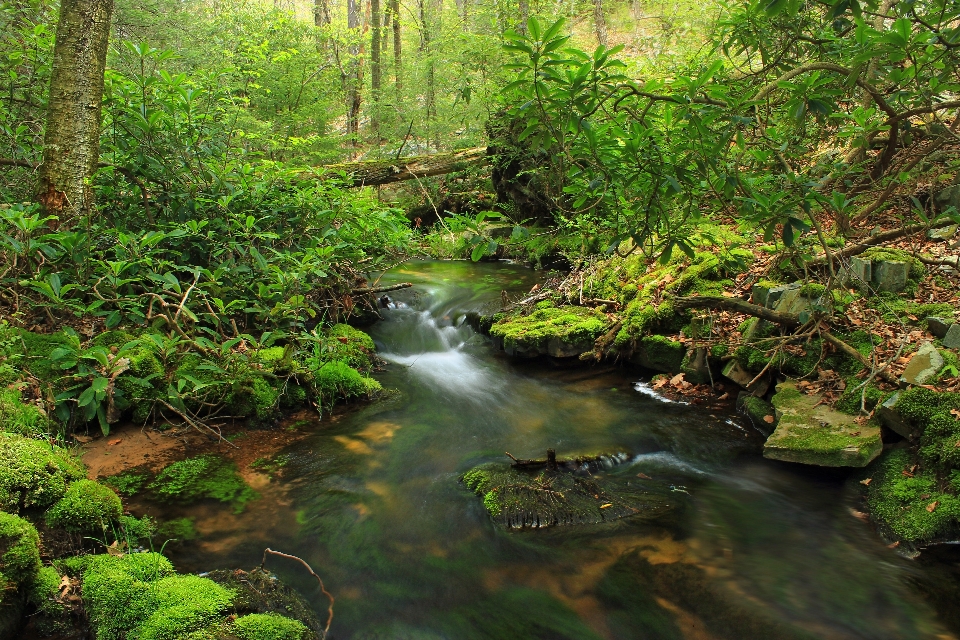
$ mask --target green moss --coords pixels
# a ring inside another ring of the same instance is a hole
[[[710,353],[711,357],[716,358],[722,358],[729,353],[729,346],[726,344],[716,344],[711,347]]]
[[[36,609],[32,617],[35,629],[42,638],[55,635],[69,636],[74,629],[72,611],[66,606],[57,601],[61,580],[60,574],[54,567],[42,567],[37,574],[28,591],[28,600]]]
[[[264,614],[251,614],[238,618],[234,623],[234,631],[237,637],[243,640],[301,640],[307,632],[307,628],[302,622],[271,613]]]
[[[148,488],[161,500],[190,503],[204,498],[233,503],[237,511],[242,511],[245,503],[258,496],[243,480],[238,474],[234,463],[215,456],[207,454],[173,463],[162,470]]]
[[[314,356],[319,363],[341,361],[363,373],[369,373],[373,366],[372,362],[375,346],[371,337],[365,333],[346,324],[338,324],[332,326],[321,336],[321,340],[315,346]]]
[[[251,423],[255,426],[272,424],[279,416],[280,383],[276,381],[267,381],[259,372],[251,371],[242,374],[231,383],[230,390],[225,399],[228,409],[232,415],[249,418]]]
[[[19,338],[22,343],[25,357],[24,366],[31,374],[45,385],[55,384],[61,378],[63,374],[61,369],[53,364],[49,357],[53,350],[64,345],[68,339],[63,333],[45,334],[39,334],[23,330],[16,330]]]
[[[865,390],[860,387],[861,381],[854,377],[846,381],[847,387],[835,405],[838,410],[849,415],[861,415],[861,405],[863,404],[867,411],[871,411],[878,405],[884,401],[889,394],[886,392],[882,391],[872,384],[867,385]]]
[[[582,344],[591,343],[603,333],[609,323],[602,313],[585,307],[568,306],[560,308],[551,307],[538,309],[528,315],[517,313],[502,319],[491,326],[490,335],[502,339],[506,348],[535,349],[545,353],[549,340],[558,340],[571,344]]]
[[[922,429],[919,453],[925,464],[930,465],[944,473],[950,469],[960,466],[960,449],[957,445],[960,440],[960,422],[951,411],[960,411],[960,393],[940,393],[921,387],[916,387],[901,393],[896,407],[903,417]]]
[[[106,529],[108,525],[122,514],[122,507],[120,499],[112,489],[97,482],[86,479],[82,479],[70,484],[64,497],[52,506],[46,513],[46,523],[53,528],[62,528],[68,531],[78,533],[90,533]]]
[[[46,435],[48,426],[48,420],[38,407],[23,402],[19,390],[7,388],[0,388],[0,428],[5,432],[31,436]]]
[[[322,404],[332,404],[333,399],[367,396],[383,390],[377,381],[362,374],[341,360],[334,362],[327,362],[314,371],[312,382],[316,393],[320,398]]]
[[[169,561],[157,553],[117,556],[93,556],[84,563],[82,593],[92,627],[98,640],[174,640],[207,626],[220,618],[231,604],[233,593],[208,579],[190,575],[174,575]]]
[[[642,337],[638,346],[640,363],[644,366],[654,370],[675,373],[681,370],[686,353],[686,347],[681,343],[660,335],[651,335]]]
[[[36,507],[45,508],[62,498],[66,492],[68,483],[85,477],[86,473],[82,463],[64,449],[18,435],[0,434],[0,508],[11,513],[19,513],[21,509]]]
[[[158,528],[157,533],[161,539],[168,540],[175,540],[182,542],[196,539],[199,535],[196,529],[193,518],[185,517],[167,521],[161,524]]]
[[[35,528],[30,522],[12,514],[0,512],[0,549],[3,553],[0,557],[0,603],[7,601],[6,594],[12,594],[22,585],[30,585],[40,568],[39,537]]]
[[[800,287],[800,295],[815,300],[821,298],[826,292],[826,288],[824,285],[816,283],[808,283]]]
[[[156,533],[157,527],[155,520],[146,515],[139,519],[132,516],[122,515],[117,518],[117,522],[120,528],[121,533],[118,537],[122,540],[128,542],[130,546],[135,546],[136,544],[149,542]]]
[[[102,479],[103,483],[112,487],[121,495],[126,496],[131,496],[135,495],[141,491],[149,479],[149,475],[133,471],[124,471],[122,473]]]
[[[922,262],[907,252],[902,250],[885,247],[873,247],[865,251],[861,257],[872,260],[905,262],[910,265],[909,273],[909,277],[916,280],[920,279],[924,276],[926,271]]]
[[[957,533],[960,514],[960,500],[953,494],[942,491],[934,473],[927,469],[912,469],[917,462],[908,451],[900,449],[887,452],[866,471],[871,480],[867,492],[867,503],[872,515],[880,527],[890,535],[907,542],[918,543],[951,537]],[[935,502],[937,503],[933,509],[928,508]]]

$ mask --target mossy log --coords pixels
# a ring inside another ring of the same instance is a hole
[[[354,162],[326,165],[322,168],[331,171],[341,171],[351,176],[354,187],[384,185],[413,179],[446,174],[477,164],[485,163],[490,160],[485,146],[451,152],[383,160]]]

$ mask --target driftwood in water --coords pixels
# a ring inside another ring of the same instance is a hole
[[[605,467],[609,467],[626,459],[627,455],[623,452],[610,455],[584,456],[568,459],[557,460],[555,449],[547,449],[547,459],[519,459],[508,452],[504,453],[513,461],[511,467],[519,470],[532,471],[542,469],[547,469],[555,471],[566,471],[573,472],[594,471]]]
[[[355,187],[384,185],[413,179],[446,174],[461,170],[472,165],[489,162],[486,146],[470,149],[427,155],[381,160],[353,162],[326,165],[322,168],[332,171],[342,171],[350,176]]]

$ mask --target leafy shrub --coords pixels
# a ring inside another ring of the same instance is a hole
[[[300,640],[308,629],[299,621],[271,613],[265,614],[251,614],[238,618],[234,624],[235,634],[242,640]]]
[[[19,513],[21,509],[33,507],[47,507],[64,496],[69,482],[83,478],[86,474],[81,462],[64,449],[18,435],[0,434],[0,508],[11,513]]]
[[[52,506],[46,513],[46,521],[49,527],[58,527],[76,533],[87,533],[105,529],[110,522],[119,518],[122,513],[122,505],[120,499],[112,489],[93,480],[81,479],[71,484],[64,497]]]
[[[39,537],[36,530],[32,524],[16,515],[0,512],[0,549],[5,549],[0,559],[0,604],[6,600],[5,595],[14,592],[20,585],[28,584],[33,580],[40,568]]]

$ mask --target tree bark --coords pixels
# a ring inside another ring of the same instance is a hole
[[[382,36],[380,0],[370,0],[371,12],[371,99],[372,106],[371,115],[371,128],[378,137],[379,121],[379,104],[381,89],[381,40]]]
[[[361,85],[362,75],[359,46],[358,44],[351,44],[349,48],[350,59],[348,65],[346,82],[347,120],[347,135],[353,137],[353,143],[356,147],[358,142],[357,137],[359,133],[359,121],[361,101]],[[361,25],[360,0],[347,0],[347,25],[349,30],[359,29]]]
[[[328,1],[326,0],[315,0],[314,9],[314,20],[315,26],[319,27],[331,24],[331,18],[329,10]]]
[[[393,27],[393,45],[394,63],[395,85],[396,96],[399,99],[402,93],[402,45],[399,0],[390,0],[390,10],[392,15]]]
[[[104,82],[105,62],[114,2],[110,0],[63,0],[61,4],[50,84],[42,166],[40,170],[39,201],[49,214],[60,216],[60,226],[70,226],[75,219],[92,213],[94,197],[90,182],[99,160],[99,143]]]
[[[409,157],[392,160],[356,162],[326,165],[322,168],[332,171],[341,171],[351,176],[354,187],[383,185],[418,178],[447,174],[477,164],[489,162],[486,147],[481,147],[453,152],[422,156]]]
[[[419,9],[421,25],[421,42],[420,51],[427,58],[426,65],[426,88],[425,97],[427,140],[429,145],[431,139],[432,125],[435,115],[435,68],[432,56],[431,37],[431,11],[429,7],[430,0],[419,0]]]
[[[602,0],[593,0],[595,28],[597,39],[600,45],[607,46],[608,44],[608,40],[607,29],[603,9]]]

